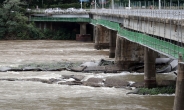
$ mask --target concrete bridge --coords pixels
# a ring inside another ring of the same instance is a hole
[[[86,34],[86,23],[93,25],[93,39],[95,44],[94,48],[99,49],[110,48],[109,57],[111,58],[115,58],[115,63],[124,69],[127,69],[134,65],[138,63],[144,63],[144,71],[145,75],[144,77],[145,83],[145,87],[151,88],[156,86],[156,78],[155,59],[164,56],[174,59],[178,60],[178,73],[177,84],[174,108],[176,110],[184,109],[184,105],[180,102],[184,102],[184,86],[183,88],[184,80],[184,62],[183,64],[184,50],[183,46],[184,36],[183,34],[184,30],[184,10],[149,10],[139,9],[135,10],[115,9],[97,9],[93,10],[89,10],[84,12],[78,13],[48,13],[34,13],[30,18],[31,21],[40,22],[76,22],[80,23],[80,35]],[[44,24],[45,29],[47,24]]]

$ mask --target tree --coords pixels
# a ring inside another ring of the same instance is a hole
[[[24,5],[24,3],[19,0],[5,0],[3,3],[2,8],[0,8],[0,38],[3,39],[25,39],[39,37],[41,35],[39,31],[36,29],[32,23],[29,23],[28,18],[29,17],[25,16],[25,12],[26,12],[24,8],[22,8]]]

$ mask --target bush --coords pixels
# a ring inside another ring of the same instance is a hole
[[[171,94],[175,93],[175,86],[168,86],[166,87],[159,87],[150,89],[146,88],[140,88],[138,94],[144,95],[147,94],[153,95],[164,94]]]

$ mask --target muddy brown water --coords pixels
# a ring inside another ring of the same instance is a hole
[[[131,90],[119,88],[113,88],[101,87],[97,88],[84,86],[73,86],[53,84],[45,84],[40,82],[22,81],[0,81],[0,110],[101,110],[155,110],[172,110],[174,102],[174,95],[159,95],[155,96],[129,95],[125,94]],[[32,40],[28,40],[24,41],[0,41],[0,66],[18,66],[16,65],[38,62],[50,63],[49,62],[73,61],[77,61],[82,62],[91,61],[103,59],[114,60],[108,58],[109,49],[101,50],[95,50],[93,47],[94,43],[87,43],[72,41],[62,41]],[[127,81],[142,81],[144,77],[142,72],[141,74],[135,73],[123,72],[115,74],[110,73],[106,74],[102,73],[97,74],[95,73],[86,73],[63,71],[56,71],[52,72],[1,72],[0,75],[1,78],[40,78],[44,79],[53,78],[58,78],[62,75],[74,74],[85,75],[86,78],[93,77],[100,77],[100,78],[112,76],[117,76],[117,77]],[[160,74],[156,76],[159,80],[163,78],[172,79],[174,78],[171,72],[170,74]]]

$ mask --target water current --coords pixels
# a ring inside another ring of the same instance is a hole
[[[48,84],[39,82],[25,81],[0,81],[0,110],[172,110],[174,102],[174,95],[158,95],[154,96],[146,95],[126,95],[126,93],[130,91],[122,88],[118,88],[98,87],[99,88],[84,86],[73,86],[54,84]],[[87,43],[72,41],[62,41],[32,40],[28,40],[26,41],[0,41],[0,66],[13,66],[15,67],[21,64],[31,63],[36,62],[41,62],[48,63],[52,62],[71,61],[71,62],[76,61],[82,62],[98,60],[103,59],[108,59],[109,49],[101,50],[95,50],[93,47],[94,43]],[[97,74],[95,73],[85,73],[65,71],[39,72],[8,72],[0,72],[0,78],[43,78],[41,79],[58,78],[62,75],[72,75],[74,74],[81,75],[81,74],[86,76],[86,78],[93,77],[99,77],[101,78],[111,76],[117,76],[127,81],[139,81],[143,80],[143,73],[134,73],[124,72],[113,74],[115,73],[110,73],[106,74],[102,73]],[[171,73],[167,74],[161,74],[157,75],[158,80],[159,79],[165,78],[170,79],[174,78]]]

